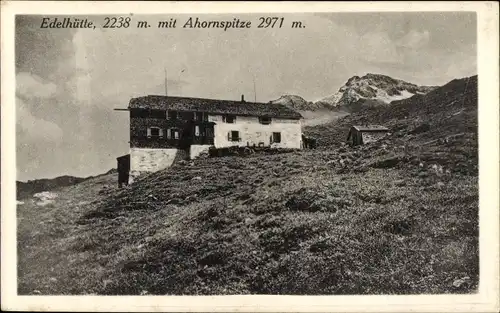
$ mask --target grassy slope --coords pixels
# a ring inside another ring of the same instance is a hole
[[[132,186],[121,190],[116,189],[116,174],[102,176],[59,191],[60,197],[52,207],[37,208],[32,202],[18,207],[19,293],[67,294],[333,294],[470,292],[477,288],[478,273],[477,112],[477,87],[473,82],[463,97],[453,95],[464,88],[464,81],[459,81],[424,99],[419,110],[414,109],[410,100],[404,100],[392,113],[379,109],[350,116],[330,125],[311,128],[309,132],[320,136],[321,149],[266,156],[232,157],[198,160],[190,164],[179,164],[167,170],[147,176]],[[353,148],[339,146],[335,138],[344,139],[347,125],[361,120],[382,121],[397,130],[380,144]],[[455,133],[466,133],[445,142],[438,141],[425,145],[421,143]],[[424,123],[429,123],[429,130],[407,134]],[[466,277],[471,278],[459,287],[453,287],[453,281]]]

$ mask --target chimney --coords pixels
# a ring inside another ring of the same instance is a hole
[[[241,96],[241,102],[245,102],[243,93]]]

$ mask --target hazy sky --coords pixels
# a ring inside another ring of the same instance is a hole
[[[239,99],[243,93],[249,101],[254,99],[253,77],[255,77],[257,101],[267,102],[286,94],[298,94],[311,102],[331,95],[353,75],[380,73],[421,85],[442,85],[453,79],[476,74],[476,14],[464,13],[378,13],[283,14],[285,27],[278,29],[257,29],[259,14],[197,15],[202,20],[231,20],[235,17],[252,21],[252,29],[182,29],[188,15],[131,16],[133,26],[139,20],[149,21],[154,27],[147,28],[77,30],[65,29],[40,29],[41,16],[16,17],[16,102],[17,168],[18,180],[68,175],[85,176],[102,173],[116,166],[116,157],[129,152],[128,114],[112,108],[125,108],[130,98],[150,94],[164,94],[164,67],[168,68],[168,95],[230,99]],[[157,21],[177,18],[177,29],[156,29]],[[290,29],[290,21],[302,21],[306,28]],[[99,24],[103,17],[88,17]]]

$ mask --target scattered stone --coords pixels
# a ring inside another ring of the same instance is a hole
[[[406,181],[402,179],[400,180],[398,180],[394,181],[394,184],[399,187],[404,186],[406,185]]]
[[[435,173],[439,174],[443,173],[443,167],[441,165],[433,164],[431,168],[432,168],[432,169]]]
[[[177,198],[174,198],[169,200],[164,204],[169,204],[178,205],[182,203],[182,200]]]
[[[190,195],[185,198],[184,201],[186,203],[194,202],[197,198],[197,194],[193,195]]]
[[[460,288],[461,287],[465,284],[469,284],[471,280],[470,277],[467,276],[456,280],[453,282],[453,286],[456,288]]]
[[[388,158],[381,160],[378,161],[372,164],[372,167],[377,168],[392,168],[399,164],[401,160],[397,157],[391,157],[393,158]]]

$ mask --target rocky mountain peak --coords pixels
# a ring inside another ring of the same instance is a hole
[[[431,86],[421,86],[388,76],[382,74],[368,73],[361,77],[356,75],[348,79],[346,83],[340,87],[338,91],[332,95],[324,98],[314,104],[324,107],[339,108],[343,108],[349,111],[356,107],[360,107],[363,103],[367,102],[379,104],[387,104],[393,101],[405,99],[413,96],[416,94],[425,94],[437,87]]]

